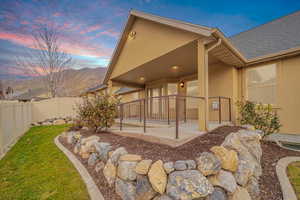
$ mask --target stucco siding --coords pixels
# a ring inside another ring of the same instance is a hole
[[[135,31],[136,35],[134,39],[128,38],[124,45],[115,65],[110,78],[112,79],[141,65],[158,57],[163,55],[200,37],[200,36],[195,34],[174,28],[170,27],[146,20],[142,19],[136,19],[130,31]]]
[[[280,132],[287,133],[300,134],[300,120],[299,116],[300,112],[300,86],[299,82],[300,74],[300,56],[289,58],[290,59],[285,59],[279,62],[278,67],[278,82],[277,99],[278,105],[280,108],[279,113],[281,121],[283,125]]]

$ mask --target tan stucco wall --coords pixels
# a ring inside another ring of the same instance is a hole
[[[234,105],[234,101],[235,103],[237,99],[237,91],[238,87],[237,82],[237,72],[236,68],[227,65],[223,63],[218,63],[209,66],[209,96],[211,97],[216,96],[220,96],[229,97],[233,100],[231,101],[232,109],[232,119],[235,123],[236,117],[236,109]],[[229,120],[229,116],[228,101],[224,100],[222,100],[222,107],[221,111],[223,120]],[[212,101],[215,101],[219,99],[210,99],[209,104],[210,116],[210,120],[215,121],[219,120],[218,119],[219,114],[218,110],[213,110],[211,105]]]
[[[266,63],[254,65],[249,67],[258,67],[269,64],[276,64],[277,68],[277,81],[276,100],[277,102],[275,106],[279,108],[278,112],[282,126],[280,130],[281,133],[300,134],[299,118],[300,108],[300,84],[298,84],[300,75],[300,56],[296,56],[294,57],[286,58]],[[239,84],[239,91],[241,92],[241,96],[246,98],[246,72],[247,68],[242,70],[238,70],[240,71],[240,76],[242,80]]]
[[[116,63],[114,69],[110,78],[114,78],[126,72],[147,62],[165,54],[171,51],[200,37],[200,36],[192,33],[186,32],[181,30],[156,23],[142,19],[136,19],[133,25],[131,30],[136,32],[135,39],[127,39],[120,54]]]

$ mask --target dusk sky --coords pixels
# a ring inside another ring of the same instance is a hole
[[[106,67],[117,41],[130,9],[134,9],[162,16],[181,20],[197,24],[214,27],[218,27],[226,36],[230,36],[267,22],[295,11],[300,10],[300,0],[274,0],[270,1],[256,0],[247,1],[237,0],[232,1],[228,0],[222,1],[190,0],[82,0],[0,0],[0,74],[17,74],[20,72],[16,68],[14,60],[17,55],[22,54],[23,48],[30,48],[32,44],[30,37],[31,33],[41,24],[55,24],[60,30],[63,36],[62,45],[63,49],[72,56],[76,62],[75,68],[94,67]]]

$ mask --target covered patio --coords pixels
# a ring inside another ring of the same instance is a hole
[[[233,105],[238,97],[238,74],[237,67],[242,66],[244,62],[239,53],[232,47],[228,41],[218,30],[202,26],[196,26],[137,12],[132,14],[129,19],[117,48],[114,53],[105,81],[108,85],[110,95],[120,87],[140,88],[136,99],[122,103],[119,108],[119,115],[117,121],[119,125],[119,131],[139,131],[143,133],[155,132],[157,136],[169,132],[168,137],[179,139],[195,134],[200,134],[224,124],[230,124],[235,122],[235,115],[236,111]]]

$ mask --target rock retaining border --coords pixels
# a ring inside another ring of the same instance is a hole
[[[260,144],[261,136],[259,132],[248,130],[241,130],[235,133],[230,133],[225,139],[221,146],[215,146],[209,150],[212,152],[199,152],[199,156],[193,160],[179,160],[175,162],[169,162],[165,163],[161,160],[154,161],[150,160],[144,160],[141,156],[128,153],[124,147],[120,147],[115,149],[108,143],[101,142],[101,137],[95,135],[84,138],[80,135],[80,132],[65,132],[61,136],[67,143],[72,144],[74,154],[79,154],[82,158],[87,159],[90,166],[94,166],[97,172],[103,171],[103,174],[110,186],[124,200],[165,200],[194,199],[217,200],[224,199],[235,200],[244,199],[242,200],[260,199],[260,193],[258,181],[262,171],[260,162],[262,154],[262,150]]]
[[[81,176],[85,184],[89,194],[91,200],[104,200],[104,198],[94,181],[86,169],[76,157],[77,156],[74,156],[72,152],[71,152],[62,145],[58,140],[59,136],[57,136],[54,140],[54,142],[59,149],[63,152],[72,163],[75,167]]]

